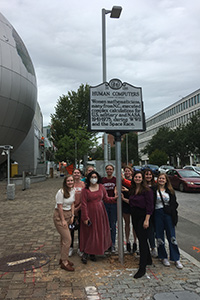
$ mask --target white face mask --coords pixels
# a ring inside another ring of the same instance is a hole
[[[97,178],[91,178],[90,181],[92,184],[96,184],[98,180]]]

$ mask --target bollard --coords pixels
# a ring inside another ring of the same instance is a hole
[[[7,199],[10,200],[14,200],[15,196],[15,184],[8,184],[7,187]]]
[[[27,177],[25,181],[25,183],[26,189],[30,189],[30,187],[31,181],[29,177]]]
[[[22,190],[24,191],[26,188],[26,183],[25,179],[26,181],[25,171],[23,171],[22,178]]]

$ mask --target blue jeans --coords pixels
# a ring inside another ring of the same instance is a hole
[[[173,224],[171,216],[165,213],[164,212],[163,208],[159,209],[155,209],[155,227],[157,243],[158,251],[158,257],[162,259],[164,259],[168,257],[165,247],[165,233],[166,231],[166,236],[169,244],[169,248],[170,260],[173,261],[178,261],[180,258],[180,254],[176,239],[175,231],[175,227]]]
[[[112,245],[115,246],[116,234],[116,230],[117,214],[117,203],[112,204],[110,203],[104,203],[108,216],[110,228],[111,234]]]

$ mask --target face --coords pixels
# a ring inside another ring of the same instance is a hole
[[[98,178],[99,177],[95,174],[92,174],[91,178],[90,176],[90,184],[94,185],[97,184]]]
[[[73,188],[74,186],[74,180],[72,176],[71,176],[67,178],[66,181],[66,186],[69,188]]]
[[[132,171],[128,168],[127,167],[124,171],[124,175],[126,179],[131,179],[132,177]]]
[[[80,171],[75,169],[73,173],[74,180],[75,179],[80,179],[81,175]]]
[[[93,167],[89,167],[87,171],[87,175],[95,169]]]
[[[143,180],[142,174],[139,173],[135,175],[133,180],[135,180],[133,181],[137,184],[141,184]]]
[[[165,175],[160,175],[157,180],[158,184],[161,186],[165,186],[165,185],[167,181]]]
[[[106,172],[108,176],[112,176],[114,170],[113,170],[112,166],[107,166],[106,168]]]
[[[146,181],[146,182],[150,182],[151,181],[153,176],[152,176],[151,172],[147,171],[144,176]]]

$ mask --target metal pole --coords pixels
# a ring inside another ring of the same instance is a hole
[[[102,64],[103,78],[103,82],[106,82],[106,29],[105,31],[106,25],[106,21],[105,14],[106,16],[106,11],[103,7],[102,12]],[[108,137],[107,133],[104,133],[104,171],[105,169],[105,168],[108,163]]]
[[[126,135],[126,152],[127,164],[127,166],[129,161],[128,152],[128,132]]]
[[[10,184],[10,147],[7,151],[7,174],[8,172],[7,177],[7,183]]]
[[[123,232],[123,228],[122,209],[121,188],[121,143],[121,134],[120,132],[116,132],[115,137],[115,145],[116,165],[116,181],[118,197],[117,204],[117,212],[118,232],[118,254],[120,263],[123,264],[124,262],[124,249]]]

